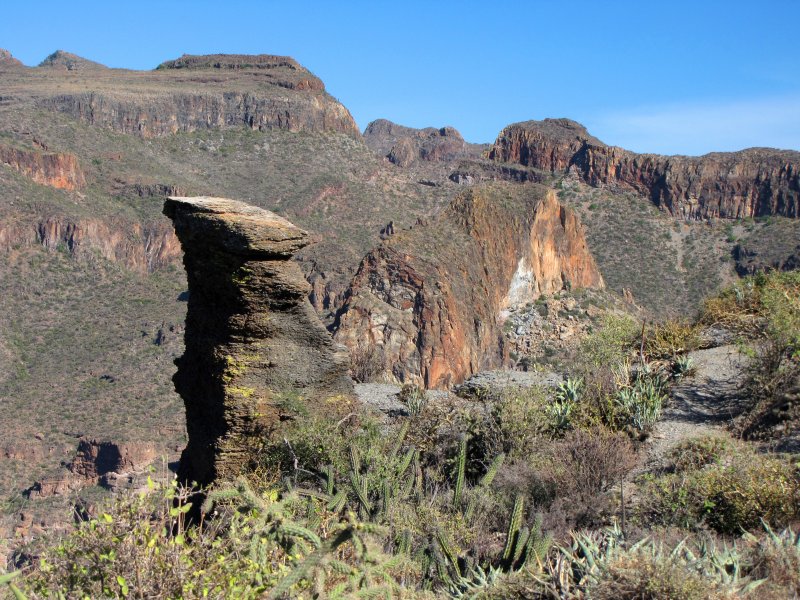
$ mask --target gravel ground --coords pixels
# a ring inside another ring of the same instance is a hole
[[[656,469],[665,466],[666,457],[673,448],[687,439],[709,435],[729,436],[726,426],[742,411],[741,389],[749,359],[732,344],[690,352],[695,368],[694,373],[684,378],[673,386],[670,392],[670,400],[652,434],[643,471]]]

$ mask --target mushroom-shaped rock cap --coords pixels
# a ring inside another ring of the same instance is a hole
[[[204,246],[215,245],[228,252],[239,255],[257,257],[290,257],[309,243],[309,234],[285,219],[269,211],[235,200],[202,196],[198,197],[169,197],[165,202],[163,213],[173,220],[177,234],[183,245],[198,243]]]

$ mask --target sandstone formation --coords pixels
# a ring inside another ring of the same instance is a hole
[[[467,143],[456,129],[451,127],[417,129],[403,126],[384,119],[380,119],[370,123],[364,131],[364,139],[368,147],[381,156],[385,157],[398,166],[407,167],[419,161],[438,162],[448,162],[470,156],[476,157],[481,155],[482,146]]]
[[[786,254],[776,254],[772,252],[760,252],[760,248],[750,247],[738,243],[733,249],[733,257],[736,262],[736,272],[742,277],[755,274],[759,272],[768,272],[774,270],[788,271],[793,270],[800,270],[800,243],[794,249]]]
[[[246,127],[259,130],[270,129],[283,129],[294,132],[330,130],[359,135],[348,111],[338,103],[312,96],[306,98],[264,97],[251,93],[229,92],[218,94],[165,94],[145,99],[134,96],[90,92],[80,94],[55,96],[41,100],[40,106],[63,113],[92,125],[107,127],[121,133],[138,135],[146,138],[207,129],[219,129],[229,127]]]
[[[72,190],[83,188],[86,184],[85,177],[76,157],[71,154],[65,154],[22,149],[0,145],[0,163],[7,165],[31,179],[37,183],[61,189]]]
[[[208,484],[218,479],[231,479],[250,465],[260,447],[279,426],[281,420],[297,416],[296,410],[333,411],[352,395],[352,382],[347,375],[348,353],[335,345],[308,302],[309,287],[298,264],[290,258],[309,243],[308,234],[281,217],[241,202],[216,198],[171,198],[167,199],[163,212],[171,218],[183,248],[189,291],[184,355],[176,361],[179,369],[172,380],[186,407],[188,444],[182,455],[179,474],[182,480]]]
[[[592,186],[623,184],[649,197],[656,205],[674,216],[694,220],[716,217],[735,218],[775,215],[800,218],[800,152],[756,148],[730,153],[713,153],[698,157],[638,154],[616,147],[608,146],[590,135],[582,125],[566,119],[547,119],[513,124],[500,133],[489,155],[492,160],[515,163],[551,172],[573,172]]]
[[[497,184],[472,188],[461,193],[441,216],[425,225],[396,233],[365,257],[353,281],[337,321],[335,339],[353,348],[368,346],[383,355],[388,376],[398,381],[420,383],[431,389],[446,387],[460,382],[473,373],[501,364],[505,351],[501,326],[508,308],[563,289],[603,287],[603,280],[586,245],[582,227],[574,213],[560,204],[552,191],[533,185],[521,187]]]
[[[43,478],[36,482],[25,492],[29,498],[43,498],[65,494],[89,486],[100,486],[111,489],[121,488],[141,478],[146,469],[160,454],[154,442],[116,442],[108,440],[88,439],[80,439],[73,459],[65,465],[67,469],[60,469],[51,476]]]

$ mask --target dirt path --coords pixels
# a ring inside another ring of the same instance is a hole
[[[651,437],[644,464],[639,472],[650,471],[663,467],[667,456],[672,449],[683,441],[692,438],[714,434],[728,436],[726,426],[741,412],[743,399],[740,391],[749,359],[731,344],[689,353],[695,368],[693,374],[684,378],[672,387],[669,402]]]

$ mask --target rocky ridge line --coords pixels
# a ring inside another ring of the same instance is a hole
[[[572,172],[592,186],[625,185],[649,197],[656,205],[676,217],[696,220],[710,218],[740,218],[776,215],[800,218],[800,152],[755,148],[729,153],[712,153],[698,157],[639,154],[605,144],[588,133],[585,127],[569,119],[546,119],[512,124],[501,132],[489,154],[489,158],[499,162],[515,163],[551,172]]]

